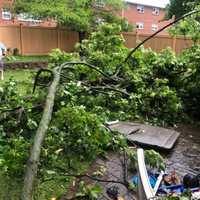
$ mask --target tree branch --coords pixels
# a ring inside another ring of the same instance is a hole
[[[37,176],[38,166],[40,159],[41,148],[45,137],[48,126],[51,120],[54,103],[55,96],[57,87],[59,83],[60,77],[60,70],[56,70],[58,69],[56,67],[53,72],[54,76],[54,78],[49,89],[44,110],[43,115],[38,128],[35,136],[33,145],[31,150],[29,159],[27,163],[27,166],[24,181],[23,192],[22,190],[21,200],[32,200],[34,184],[36,176]]]

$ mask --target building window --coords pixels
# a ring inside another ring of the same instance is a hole
[[[96,0],[95,5],[96,7],[100,8],[104,8],[105,6],[105,1],[103,0]]]
[[[158,30],[158,25],[156,24],[152,24],[152,31],[155,32]]]
[[[153,8],[152,14],[155,15],[159,15],[160,11],[159,8]]]
[[[140,13],[144,13],[144,6],[142,5],[137,5],[137,11]]]
[[[136,28],[139,29],[144,29],[144,23],[140,22],[139,22],[137,23],[136,24]]]
[[[11,20],[12,16],[12,15],[9,9],[5,8],[3,8],[2,11],[2,19],[7,20]]]

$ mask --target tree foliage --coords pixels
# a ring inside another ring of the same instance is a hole
[[[199,2],[195,0],[170,0],[170,2],[168,6],[167,7],[167,16],[168,18],[172,18],[172,16],[175,16],[176,18],[180,17],[188,12],[193,10],[195,7],[195,6],[199,4]]]
[[[174,36],[181,35],[186,36],[184,37],[189,37],[193,40],[194,44],[197,44],[200,39],[199,28],[200,30],[200,9],[199,11],[200,6],[199,2],[195,1],[171,1],[171,3],[169,6],[168,10],[168,14],[171,18],[171,15],[175,15],[177,18],[180,17],[190,11],[196,10],[197,12],[189,17],[185,18],[185,19],[180,21],[180,22],[175,24],[174,26],[169,29],[169,33]]]
[[[36,0],[16,0],[14,4],[16,13],[26,13],[30,16],[32,16],[36,18],[41,19],[55,20],[59,24],[77,32],[90,32],[96,28],[101,22],[118,23],[122,22],[127,30],[128,24],[116,16],[115,13],[120,10],[123,6],[123,0],[106,0],[102,1],[96,0],[56,0],[58,1],[44,0],[40,1]],[[105,5],[105,7],[97,6],[99,5]]]
[[[197,44],[199,42],[200,38],[200,21],[196,19],[199,17],[195,16],[192,16],[177,24],[173,27],[169,29],[169,33],[174,36],[183,35],[185,37],[190,37],[194,43],[195,44]]]

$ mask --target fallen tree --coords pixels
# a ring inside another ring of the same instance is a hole
[[[53,75],[53,79],[49,87],[45,105],[42,117],[34,139],[34,142],[30,152],[30,156],[28,161],[27,164],[25,176],[24,180],[24,184],[21,199],[24,200],[31,200],[33,197],[34,181],[37,175],[38,167],[38,165],[40,161],[41,148],[50,122],[52,117],[52,113],[54,104],[54,101],[57,89],[60,79],[62,70],[67,68],[71,69],[71,65],[83,65],[89,68],[98,72],[106,78],[115,81],[115,80],[111,78],[106,74],[94,66],[91,65],[83,62],[68,62],[63,64],[59,67],[54,68],[52,73]],[[40,76],[36,76],[36,79],[34,89],[37,84],[37,78]],[[109,89],[116,90],[115,88],[109,87]],[[41,71],[39,71],[38,74],[41,74]],[[119,90],[116,91],[120,92]]]

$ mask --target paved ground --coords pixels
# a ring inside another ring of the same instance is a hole
[[[87,173],[88,174],[90,175],[97,171],[101,168],[105,169],[104,175],[98,178],[100,179],[124,182],[124,173],[123,156],[115,153],[109,153],[109,154],[106,159],[102,158],[98,158],[92,165]],[[88,184],[99,184],[102,188],[103,192],[102,195],[97,199],[100,200],[112,200],[106,195],[107,188],[109,188],[113,186],[117,186],[119,188],[120,194],[124,199],[125,200],[135,200],[135,194],[132,192],[128,191],[126,187],[121,184],[113,183],[105,183],[101,182],[93,181],[87,178],[82,178],[82,180]],[[75,192],[76,194],[77,189],[77,185],[72,185],[68,193],[64,195],[64,197],[60,200],[68,200],[73,199]],[[77,180],[77,184],[79,181],[81,180]]]
[[[165,159],[166,157],[167,171],[171,171],[175,169],[178,174],[182,177],[186,174],[189,173],[195,175],[199,174],[200,172],[200,161],[199,157],[200,153],[200,127],[196,127],[191,125],[179,125],[177,129],[181,134],[180,137],[172,151],[171,151],[166,154],[164,154]]]
[[[176,130],[182,133],[177,143],[172,151],[164,153],[162,153],[166,160],[167,167],[167,171],[170,172],[175,169],[178,174],[181,177],[187,173],[196,174],[200,173],[200,161],[199,156],[200,150],[200,128],[186,125],[182,125]],[[123,181],[123,176],[124,172],[123,167],[123,157],[116,153],[109,153],[108,157],[107,159],[99,158],[92,165],[87,173],[91,175],[94,172],[98,170],[100,166],[104,166],[106,170],[103,177],[100,177],[101,179],[119,181]],[[129,193],[125,187],[119,184],[109,183],[100,183],[101,186],[104,192],[103,193],[99,200],[110,200],[106,194],[106,189],[116,184],[120,189],[120,193],[124,198],[126,200],[132,200],[136,199],[134,194]],[[60,200],[71,200],[77,190],[76,186],[72,185],[70,191]],[[84,178],[84,181],[89,184],[96,184],[97,182]]]

